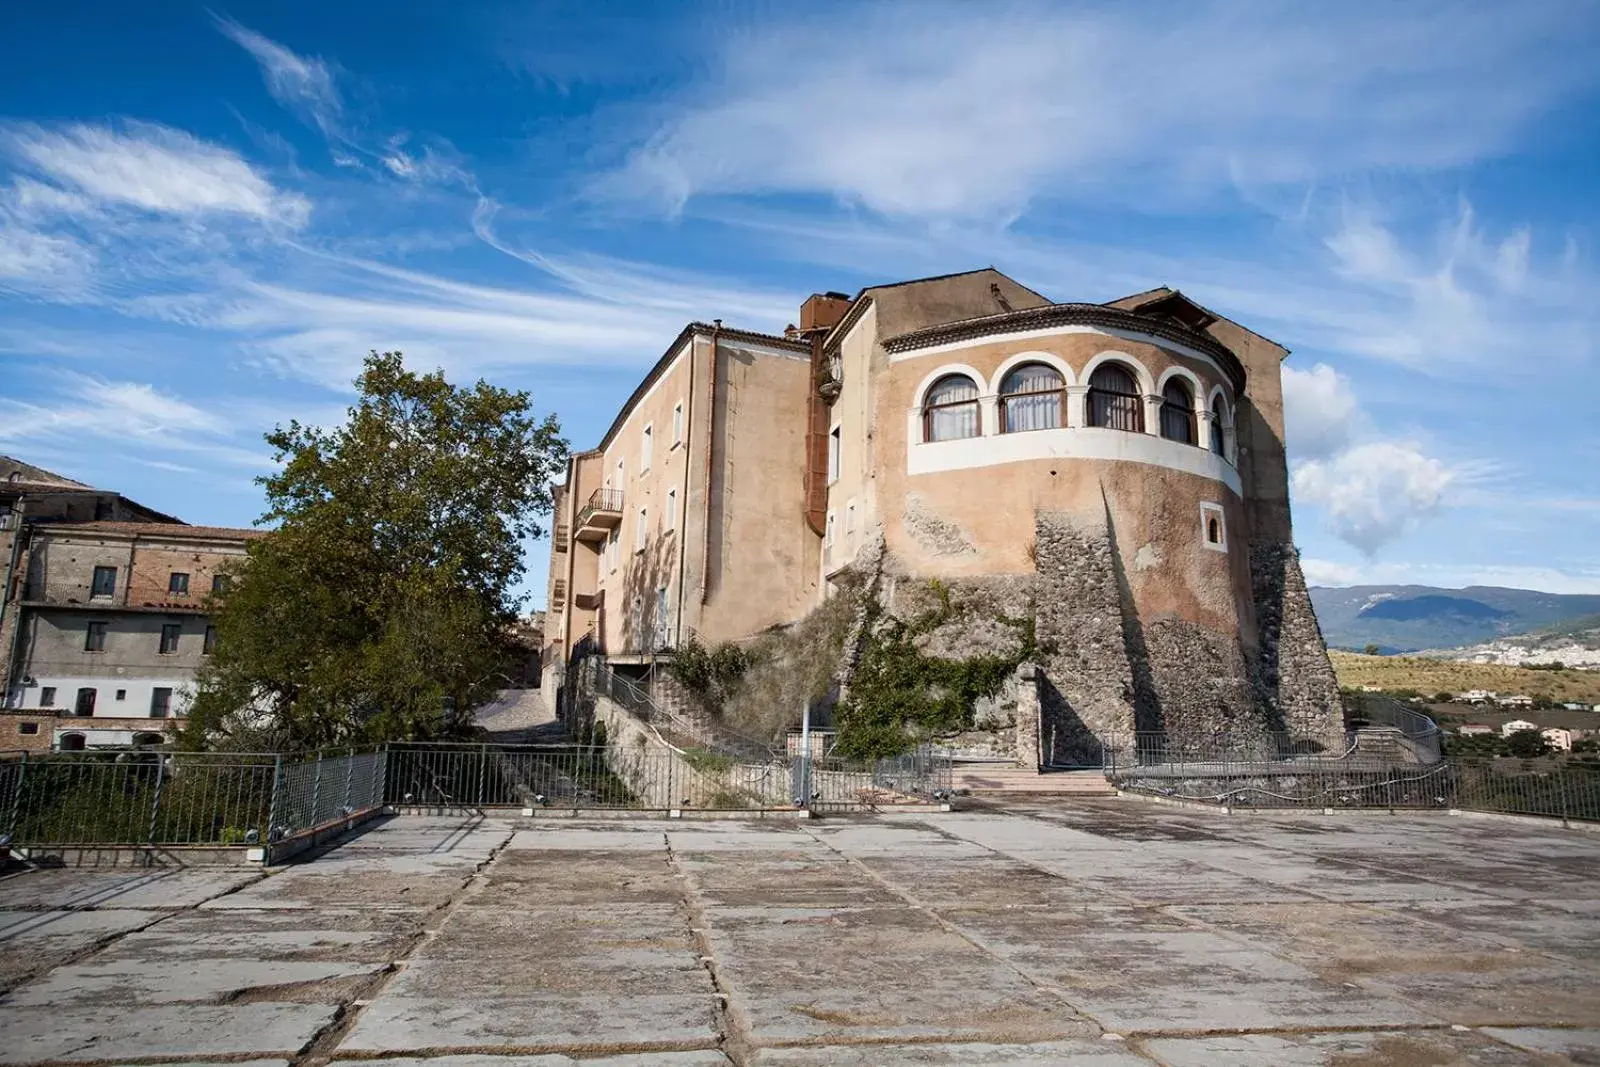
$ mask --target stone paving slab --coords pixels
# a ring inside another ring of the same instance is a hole
[[[1525,1028],[1487,1028],[1482,1032],[1519,1050],[1566,1057],[1576,1064],[1600,1064],[1600,1028],[1573,1029]]]
[[[259,870],[199,867],[195,868],[44,869],[28,872],[25,877],[0,878],[0,909],[173,909],[189,907],[261,878]]]
[[[55,968],[46,976],[7,996],[7,1006],[34,1006],[113,1003],[126,1006],[173,1003],[233,1001],[244,995],[281,1002],[338,1004],[358,983],[350,979],[366,979],[381,970],[383,965],[301,961],[203,960],[176,962],[169,960],[96,962]]]
[[[477,904],[531,905],[568,904],[591,906],[640,902],[673,904],[683,896],[683,885],[669,864],[663,837],[657,835],[655,851],[595,849],[556,850],[552,849],[507,851],[489,872],[473,901]]]
[[[1148,1039],[1143,1046],[1166,1067],[1396,1067],[1522,1067],[1530,1062],[1524,1053],[1478,1035],[1446,1031],[1383,1032],[1297,1035],[1246,1034],[1179,1039]]]
[[[1115,1042],[1100,1040],[1078,1040],[1070,1041],[1046,1041],[1033,1044],[1001,1044],[981,1043],[955,1044],[879,1045],[840,1047],[766,1049],[758,1051],[752,1061],[755,1067],[928,1067],[1062,1067],[1151,1067],[1151,1061]]]
[[[510,986],[488,994],[482,987],[459,989],[449,997],[427,992],[428,982],[410,971],[399,976],[378,1000],[365,1009],[339,1049],[346,1052],[384,1053],[428,1049],[512,1048],[547,1047],[565,1050],[610,1051],[631,1046],[640,1050],[678,1048],[688,1045],[714,1045],[718,1037],[712,996],[664,996],[631,994],[614,998],[592,992],[561,995],[520,993]]]
[[[191,910],[166,917],[155,927],[125,936],[97,953],[95,960],[175,961],[186,960],[220,961],[238,959],[267,961],[284,960],[386,963],[403,956],[421,930],[422,917],[407,911],[364,909]],[[91,915],[136,913],[81,913]]]
[[[189,1004],[131,1008],[116,1004],[92,1006],[0,1006],[0,1063],[10,1064],[181,1056],[295,1054],[334,1018],[337,1008],[331,1005],[251,1004],[216,1006]]]
[[[731,1062],[721,1051],[704,1051],[643,1053],[593,1057],[585,1056],[580,1060],[563,1054],[490,1056],[466,1055],[449,1055],[419,1059],[402,1057],[381,1060],[385,1067],[730,1067]]]
[[[705,904],[739,906],[861,905],[902,903],[893,892],[872,882],[863,872],[832,852],[820,851],[812,852],[741,852],[737,862],[729,862],[725,853],[697,853],[682,860],[682,867],[693,879]]]
[[[1021,975],[937,923],[931,916],[909,907],[815,908],[715,908],[706,909],[717,966],[739,999],[755,1040],[765,1045],[803,1040],[838,1044],[846,1040],[926,1038],[1012,1040],[1019,1032],[1034,1040],[1092,1034],[1095,1028],[1064,1002],[1037,989]]]
[[[875,855],[863,857],[860,861],[870,872],[923,904],[936,908],[1008,908],[1029,907],[1054,909],[1104,901],[1106,891],[1088,881],[1077,881],[1006,856],[990,855],[945,859]]]
[[[163,917],[166,912],[126,909],[98,911],[0,911],[0,988],[8,987],[26,974],[58,964],[108,938],[134,930]]]
[[[1600,1016],[1600,966],[1593,962],[1556,961],[1542,954],[1472,936],[1440,938],[1438,930],[1407,913],[1394,913],[1375,908],[1325,905],[1179,907],[1173,910],[1219,929],[1239,932],[1277,946],[1276,953],[1302,963],[1327,982],[1373,982],[1451,1023],[1481,1025],[1507,1019],[1562,1024]]]

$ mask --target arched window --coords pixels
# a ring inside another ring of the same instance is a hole
[[[979,389],[971,379],[961,374],[952,374],[939,379],[927,391],[923,410],[924,440],[931,442],[977,437],[981,431],[978,401]]]
[[[1064,425],[1063,414],[1064,380],[1058,371],[1048,365],[1035,363],[1020,366],[1009,372],[1002,381],[1000,392],[1001,418],[1001,431],[1007,433],[1029,430],[1058,428]]]
[[[1212,416],[1210,446],[1211,451],[1219,456],[1226,456],[1225,438],[1226,428],[1226,410],[1222,396],[1219,395],[1213,398],[1211,409]]]
[[[1144,432],[1144,403],[1135,378],[1129,370],[1119,364],[1107,363],[1096,369],[1090,379],[1088,395],[1088,420],[1090,426],[1138,432]]]
[[[68,733],[61,736],[59,746],[59,751],[83,751],[87,745],[85,735],[78,733]]]
[[[1188,384],[1180,378],[1173,377],[1163,388],[1161,414],[1161,437],[1187,444],[1195,444],[1197,439],[1193,398]]]

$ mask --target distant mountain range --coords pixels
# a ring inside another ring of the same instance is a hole
[[[1454,589],[1408,585],[1378,585],[1335,588],[1314,586],[1309,592],[1328,645],[1359,651],[1370,643],[1385,654],[1476,645],[1502,637],[1571,624],[1585,616],[1600,614],[1600,595],[1567,595],[1498,587],[1473,587]]]

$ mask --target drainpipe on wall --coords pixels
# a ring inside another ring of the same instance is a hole
[[[20,496],[13,507],[16,525],[5,577],[5,584],[0,593],[0,623],[12,610],[12,600],[18,602],[15,611],[16,617],[3,678],[0,682],[0,705],[10,706],[11,682],[14,671],[22,621],[21,596],[12,597],[12,585],[24,540],[28,532],[24,522],[25,502]]]
[[[682,646],[685,593],[686,551],[686,536],[688,524],[690,471],[692,467],[688,445],[694,410],[695,366],[694,350],[695,340],[691,337],[688,364],[688,382],[683,426],[685,449],[681,499],[680,534],[677,538],[678,570],[675,594],[676,621],[673,648]]]
[[[705,467],[706,515],[703,543],[700,599],[702,605],[708,602],[710,593],[709,574],[709,563],[711,536],[711,486],[715,424],[714,393],[722,323],[721,318],[713,320],[712,341],[708,364],[707,439]]]

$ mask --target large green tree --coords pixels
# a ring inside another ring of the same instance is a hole
[[[200,677],[184,735],[190,747],[305,747],[355,741],[458,736],[470,728],[471,710],[501,685],[508,627],[521,603],[513,591],[524,572],[523,543],[544,535],[538,517],[551,511],[550,483],[568,454],[556,419],[531,415],[529,395],[478,383],[470,388],[452,386],[441,373],[419,374],[407,370],[399,353],[373,353],[356,383],[360,394],[344,425],[330,430],[290,422],[267,435],[282,469],[257,480],[266,488],[269,535],[253,542],[227,593],[213,606],[218,646]]]

